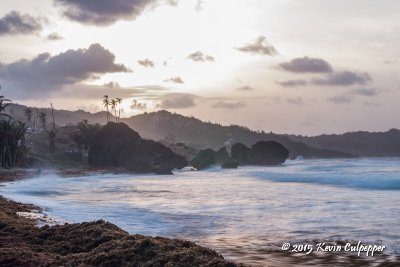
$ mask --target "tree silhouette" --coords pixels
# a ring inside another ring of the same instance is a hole
[[[24,114],[26,118],[29,125],[31,125],[33,112],[33,109],[29,107],[26,107],[24,110]]]
[[[110,108],[111,106],[112,111],[114,111],[114,115],[117,122],[116,109],[117,103],[116,99],[111,99],[110,104]]]
[[[46,130],[46,126],[47,116],[46,112],[43,110],[39,112],[39,117],[38,117],[42,127],[42,129]]]
[[[109,108],[110,102],[108,95],[104,95],[103,100],[102,102],[104,107],[106,107],[107,113],[107,122],[109,122],[110,118]]]
[[[82,146],[86,152],[90,147],[94,136],[101,128],[100,124],[89,124],[87,120],[83,120],[85,121],[79,122],[76,126],[77,130],[70,134],[70,137],[73,142],[77,145],[79,152],[80,157],[81,159]]]
[[[120,105],[122,102],[122,98],[118,97],[117,96],[116,101],[118,105],[118,123],[120,120],[120,116],[121,110]]]

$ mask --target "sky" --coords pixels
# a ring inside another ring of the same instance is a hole
[[[39,107],[49,107],[51,102],[55,108],[73,110],[81,109],[92,112],[103,111],[102,98],[106,93],[111,98],[122,97],[122,117],[128,117],[145,112],[165,110],[225,125],[235,124],[269,132],[313,135],[363,130],[382,131],[400,127],[398,116],[400,112],[400,1],[396,0],[229,0],[34,0],[0,0],[0,93],[16,103]]]

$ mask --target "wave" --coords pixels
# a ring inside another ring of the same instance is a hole
[[[373,160],[340,160],[342,161],[335,160],[331,162],[325,160],[323,161],[316,160],[310,162],[313,164],[307,164],[303,161],[299,162],[290,161],[282,168],[278,170],[273,168],[267,168],[248,171],[247,175],[261,179],[275,182],[296,183],[303,183],[327,185],[375,190],[400,190],[400,167],[399,160],[383,160],[379,161]]]

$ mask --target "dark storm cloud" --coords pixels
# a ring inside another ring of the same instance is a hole
[[[71,85],[79,83],[86,80],[98,78],[102,74],[118,72],[128,72],[128,70],[124,65],[115,63],[115,55],[105,48],[98,44],[93,44],[87,49],[70,50],[51,57],[50,53],[44,53],[31,60],[23,59],[13,63],[0,65],[0,78],[11,92],[13,94],[20,98],[35,97],[48,94],[48,93],[62,89],[66,85]]]
[[[64,15],[71,20],[86,24],[101,26],[107,26],[112,24],[121,19],[134,19],[148,8],[157,4],[158,0],[55,0],[55,3],[61,6]],[[175,3],[174,1],[166,3],[171,4]]]
[[[288,62],[284,62],[280,64],[279,63],[279,68],[290,72],[301,73],[328,73],[333,71],[331,64],[326,61],[322,59],[316,58],[302,57],[304,58],[296,58]]]
[[[161,102],[162,103],[158,106],[164,109],[182,109],[194,107],[196,106],[195,102],[196,96],[188,94],[182,94],[177,93],[173,94],[168,94],[163,96]]]
[[[284,87],[289,87],[304,86],[308,84],[308,81],[300,79],[296,80],[291,80],[281,81],[277,81],[276,83]]]
[[[237,50],[248,53],[255,54],[264,55],[268,55],[272,56],[278,53],[277,52],[276,50],[273,46],[268,43],[265,36],[259,36],[255,42],[254,43],[245,45],[241,47],[237,48]]]
[[[64,38],[57,33],[55,32],[50,34],[47,36],[48,41],[49,40],[51,40],[55,41],[59,40],[63,40]]]
[[[328,101],[332,102],[336,104],[347,104],[352,102],[352,98],[351,96],[343,95],[336,95],[338,96],[334,96],[328,99]]]
[[[209,55],[205,55],[203,52],[199,51],[193,53],[188,56],[188,59],[198,62],[207,62],[205,61],[214,62],[215,60],[215,58],[214,57]]]
[[[43,26],[42,25],[44,19],[40,18],[36,18],[31,16],[27,14],[22,14],[16,11],[12,11],[4,16],[5,17],[0,18],[0,36],[5,35],[29,34],[34,34],[41,31]]]
[[[338,86],[346,86],[358,84],[360,85],[364,85],[370,81],[372,80],[369,74],[367,73],[359,73],[348,71],[341,71],[343,72],[338,72],[330,74],[330,75],[325,78],[315,78],[311,80],[311,83],[315,85]]]
[[[164,80],[166,82],[171,82],[179,84],[184,84],[184,82],[182,78],[180,77],[174,77]]]
[[[246,106],[246,102],[241,101],[239,102],[233,102],[219,101],[215,103],[211,106],[214,108],[232,109],[237,109],[242,108]]]
[[[154,62],[146,58],[146,59],[136,61],[139,63],[139,64],[145,67],[151,67],[151,68],[155,66]]]

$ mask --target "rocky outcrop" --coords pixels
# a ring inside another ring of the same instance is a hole
[[[231,155],[232,159],[244,165],[248,163],[249,153],[250,153],[250,149],[243,144],[241,143],[236,143],[232,146],[231,151]]]
[[[186,166],[187,162],[184,157],[176,154],[170,149],[155,141],[142,139],[138,133],[128,127],[127,124],[110,122],[100,130],[93,138],[88,156],[89,165],[97,167],[122,167],[134,172],[144,173],[148,172],[152,172],[160,174],[164,174],[171,173],[171,170],[175,168],[180,169]]]
[[[282,145],[274,141],[259,141],[249,148],[240,143],[234,144],[231,149],[231,155],[230,157],[225,147],[221,148],[216,152],[211,149],[201,150],[195,158],[191,162],[192,166],[199,170],[208,168],[212,165],[219,165],[223,168],[236,168],[240,165],[276,165],[284,163],[289,156],[289,151]]]
[[[27,218],[18,216],[17,212],[29,212],[36,207],[20,204],[6,200],[0,196],[0,266],[98,266],[177,266],[232,267],[244,265],[227,261],[217,252],[207,248],[199,246],[192,242],[183,240],[158,237],[151,237],[140,235],[130,235],[125,231],[108,222],[102,221],[87,222],[76,224],[67,224],[50,227],[46,225],[40,228],[35,226],[37,222]]]
[[[273,141],[260,141],[253,145],[250,151],[248,160],[248,164],[255,165],[277,165],[285,162],[286,159],[289,158],[289,152],[284,146],[277,142]]]
[[[215,151],[211,149],[207,149],[205,150],[200,150],[198,154],[196,156],[191,162],[191,165],[198,170],[200,170],[208,168],[210,166],[215,164]]]

